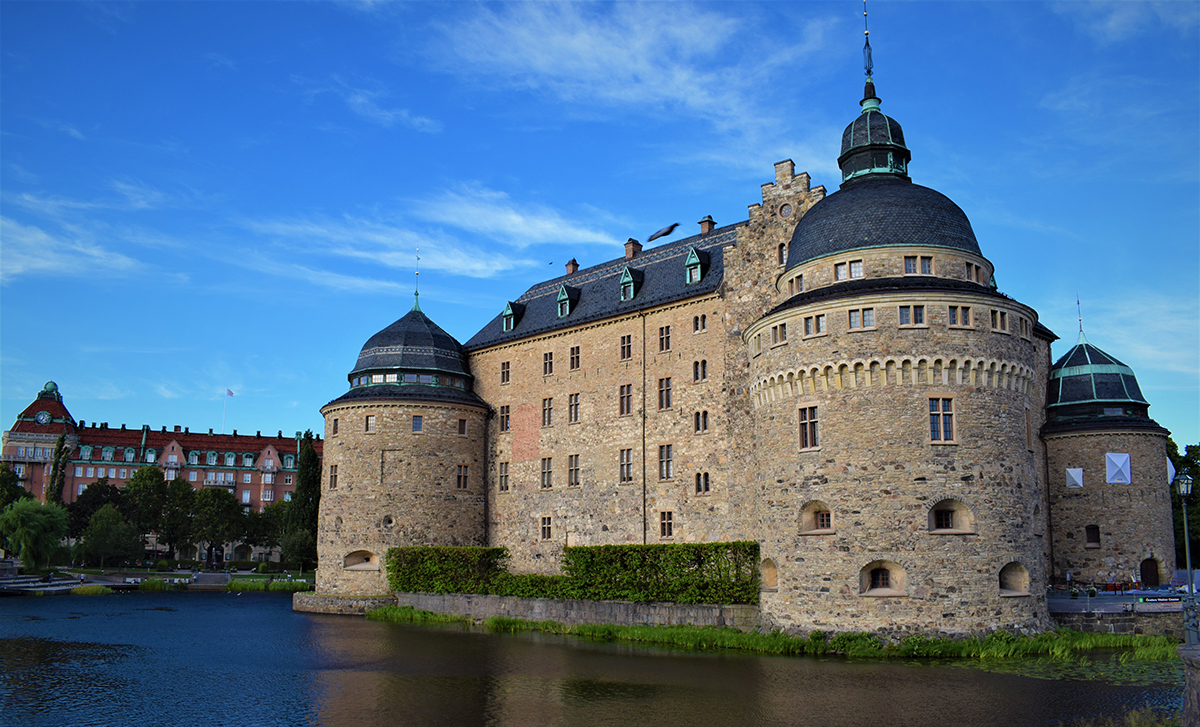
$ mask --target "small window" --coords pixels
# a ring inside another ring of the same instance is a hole
[[[1103,416],[1122,416],[1124,412],[1123,408],[1119,407],[1104,407],[1103,412]]]
[[[931,398],[928,400],[929,408],[930,434],[932,442],[954,442],[953,409],[953,398]]]
[[[904,256],[904,274],[917,274],[918,266],[917,256]]]
[[[623,335],[620,340],[620,356],[621,360],[628,360],[632,358],[632,335]]]
[[[619,455],[619,482],[626,483],[633,481],[633,450],[631,449],[621,449]]]
[[[506,361],[500,363],[500,384],[508,384],[510,381],[510,362]]]
[[[698,333],[706,330],[706,315],[694,316],[693,325],[693,332]]]
[[[500,462],[498,465],[498,490],[501,492],[507,492],[509,489],[509,462]]]
[[[633,299],[633,283],[631,282],[622,282],[620,290],[621,301],[627,301]]]
[[[548,427],[553,425],[553,397],[549,398],[544,398],[542,401],[542,427]]]
[[[502,330],[506,332],[513,331],[514,327],[515,316],[511,313],[507,313],[502,316]]]
[[[826,510],[818,510],[814,512],[814,521],[815,529],[824,530],[832,529],[832,515],[830,511]]]
[[[1086,548],[1097,548],[1101,547],[1100,530],[1097,525],[1087,525],[1085,528]]]
[[[780,243],[777,247],[777,264],[781,266],[785,264],[786,260],[786,243]]]
[[[948,321],[950,326],[971,327],[970,310],[970,306],[949,306],[948,311]]]
[[[891,585],[890,573],[888,569],[880,567],[872,569],[870,573],[870,589],[890,589]]]
[[[365,432],[370,433],[376,431],[376,415],[365,415]]]
[[[921,326],[925,324],[924,305],[905,305],[898,308],[898,322],[901,327],[908,326]]]
[[[336,489],[338,485],[338,465],[329,465],[329,489]]]
[[[131,448],[127,448],[124,453],[124,461],[129,462],[134,462],[135,451]]]
[[[498,416],[499,428],[500,432],[506,432],[510,431],[510,408],[507,404],[499,407],[499,412]]]
[[[423,416],[419,415],[413,415],[412,420],[412,431],[415,433],[419,433],[423,432]]]
[[[847,263],[838,263],[834,265],[834,281],[841,281],[847,279]]]
[[[578,423],[580,420],[580,393],[574,393],[569,395],[568,400],[568,423]]]
[[[771,327],[771,334],[772,344],[775,345],[787,342],[787,327],[785,322]]]
[[[581,361],[580,346],[574,346],[570,348],[569,355],[569,366],[570,370],[578,370],[581,366]]]
[[[552,517],[542,517],[540,531],[541,540],[552,540]]]
[[[541,459],[541,476],[540,485],[542,489],[548,489],[552,488],[553,463],[553,458],[547,457]]]
[[[670,409],[672,406],[672,380],[669,376],[658,380],[658,408],[661,410]]]
[[[707,360],[701,360],[693,362],[693,380],[697,382],[707,380]]]
[[[659,352],[669,351],[671,348],[671,326],[664,326],[659,328]]]
[[[568,316],[570,312],[570,303],[569,299],[566,299],[558,301],[558,317],[562,318]]]
[[[659,445],[659,479],[665,480],[673,478],[673,444]]]
[[[669,538],[673,537],[673,512],[669,511],[660,512],[660,537],[665,538]]]
[[[243,489],[241,492],[242,495],[241,500],[242,504],[251,504],[251,491],[248,489]]]
[[[217,461],[217,454],[214,452],[208,452],[206,455],[206,463],[209,465],[216,465]]]
[[[467,419],[458,419],[457,430],[457,434],[464,437],[467,433]]]
[[[800,449],[809,449],[819,447],[818,430],[818,409],[815,405],[811,407],[801,407],[799,410],[799,443]]]
[[[620,385],[619,402],[619,413],[621,416],[632,415],[632,384]]]
[[[824,334],[826,331],[826,314],[820,314],[818,315],[805,317],[804,322],[804,335],[807,336]]]
[[[469,478],[469,465],[457,465],[456,480],[456,489],[467,489]]]
[[[920,259],[920,271],[922,275],[929,275],[933,274],[933,257],[923,256]]]
[[[952,529],[955,527],[954,518],[954,511],[947,509],[939,509],[933,511],[934,521],[934,525],[936,529]]]
[[[694,430],[696,434],[708,432],[708,412],[705,410],[694,412]]]
[[[580,486],[580,455],[576,454],[568,455],[568,486]]]
[[[803,283],[803,275],[798,275],[788,281],[788,295],[794,295],[803,292],[804,288]]]
[[[543,355],[543,376],[553,375],[553,352],[545,352]]]
[[[850,278],[859,278],[863,277],[863,262],[860,260],[849,262],[849,274]]]
[[[695,488],[697,494],[704,494],[710,492],[710,476],[708,472],[700,472],[695,474]]]
[[[227,453],[225,456],[225,466],[235,466],[235,455],[231,453]]]

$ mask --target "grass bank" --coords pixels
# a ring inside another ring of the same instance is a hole
[[[1034,657],[1072,659],[1083,653],[1100,650],[1116,651],[1120,661],[1170,661],[1176,659],[1177,642],[1166,636],[1155,636],[1083,633],[1062,629],[1033,636],[1022,636],[998,631],[986,637],[955,640],[912,635],[896,643],[886,643],[874,635],[861,632],[842,633],[830,637],[817,630],[805,637],[792,636],[781,632],[748,633],[726,628],[682,626],[628,626],[587,624],[572,626],[552,621],[533,621],[503,617],[491,617],[483,623],[489,632],[512,633],[531,631],[573,636],[602,641],[622,641],[671,646],[699,650],[732,650],[775,655],[841,655],[859,658],[924,658],[989,660]],[[416,623],[470,623],[469,618],[424,612],[407,607],[388,606],[368,612],[368,618],[381,621]]]
[[[71,589],[71,595],[83,595],[87,596],[94,595],[105,595],[112,594],[114,591],[110,588],[100,585],[83,585]]]
[[[269,581],[265,579],[256,579],[254,580],[231,580],[226,585],[226,590],[233,591],[256,591],[285,592],[290,593],[311,591],[313,587],[308,581],[298,580],[279,580]]]

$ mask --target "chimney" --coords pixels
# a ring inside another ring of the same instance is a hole
[[[566,265],[566,272],[567,276],[575,274],[578,270],[579,266],[576,259],[572,258]]]
[[[208,435],[211,436],[213,435],[213,430],[211,427],[208,432]]]
[[[278,438],[283,438],[282,430],[279,430],[278,433]]]
[[[184,427],[184,434],[189,434],[189,429],[188,427]]]
[[[256,437],[261,438],[261,430],[257,430],[259,431],[256,431]]]
[[[177,433],[181,432],[181,426],[179,425],[175,425],[173,429],[173,431]]]
[[[106,429],[108,428],[108,424],[106,421],[105,423],[101,423],[101,429]]]
[[[126,425],[124,424],[121,425],[121,430],[124,431],[126,430]]]
[[[632,259],[642,251],[642,244],[633,238],[629,238],[625,244],[625,259],[627,260]]]
[[[711,215],[706,215],[699,223],[701,227],[701,235],[706,235],[712,232],[716,225],[715,221],[712,219]]]
[[[78,424],[79,428],[86,428],[87,424],[85,420],[80,419]]]
[[[235,429],[233,429],[232,434],[233,436],[237,436],[237,430]]]

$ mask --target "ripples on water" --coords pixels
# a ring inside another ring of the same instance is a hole
[[[164,593],[84,597],[0,598],[0,724],[28,726],[130,725],[270,727],[276,725],[322,725],[328,727],[403,727],[409,725],[730,725],[1051,725],[1083,715],[1110,715],[1145,704],[1178,709],[1182,696],[1178,685],[1114,686],[1092,681],[1054,681],[966,668],[847,662],[842,660],[686,653],[622,644],[596,644],[543,635],[496,635],[453,629],[380,624],[359,618],[295,614],[287,597],[276,594],[206,594]]]

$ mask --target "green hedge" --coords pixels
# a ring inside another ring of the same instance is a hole
[[[565,547],[562,558],[563,576],[507,573],[508,551],[503,548],[456,547],[408,547],[388,549],[386,561],[389,584],[393,591],[437,593],[470,593],[528,597],[696,603],[757,603],[759,594],[759,545],[751,540],[725,543],[587,546]]]

